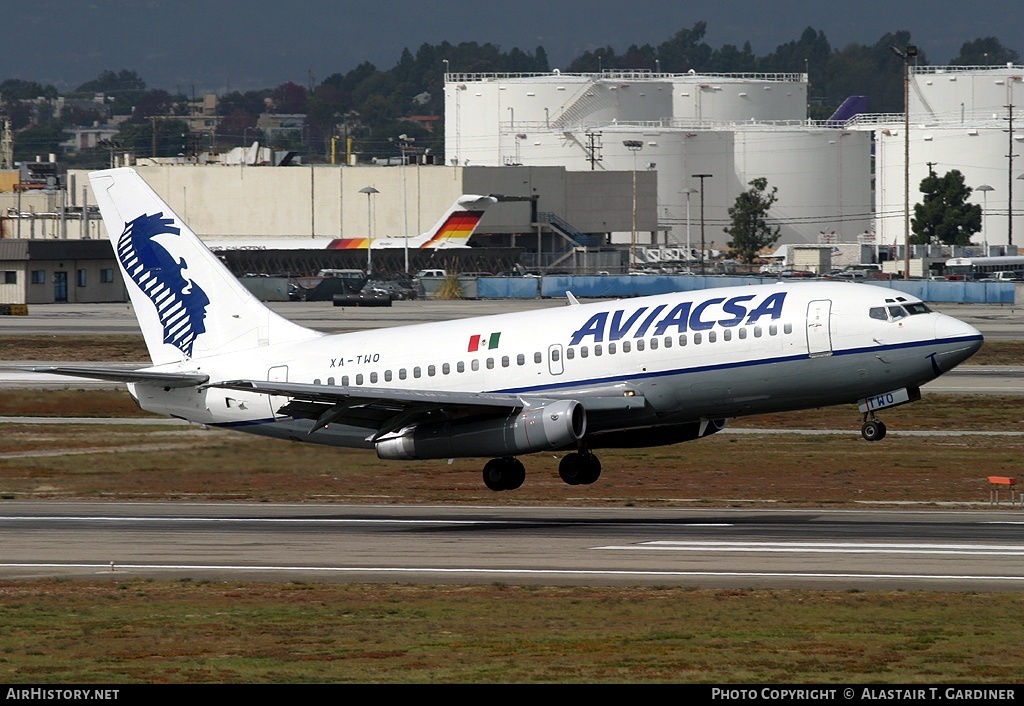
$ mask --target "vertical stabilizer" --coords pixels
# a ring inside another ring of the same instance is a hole
[[[403,237],[399,236],[376,238],[372,240],[363,237],[334,239],[327,247],[331,249],[365,249],[369,247],[380,249],[403,247],[430,249],[453,248],[469,248],[468,241],[482,218],[487,208],[498,201],[494,196],[461,195],[449,208],[434,225],[431,229],[417,236]]]
[[[489,206],[497,202],[497,199],[491,196],[463,195],[458,199],[430,230],[420,236],[416,245],[421,248],[468,247],[468,241]]]
[[[90,173],[90,181],[152,360],[157,365],[315,337],[320,334],[292,323],[268,309],[228,271],[220,261],[152,189],[133,168],[121,168]]]

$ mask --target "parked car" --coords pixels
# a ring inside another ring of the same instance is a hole
[[[414,277],[416,280],[423,279],[444,278],[448,275],[444,269],[424,269],[416,273]]]
[[[370,293],[389,297],[392,301],[399,300],[411,300],[417,298],[417,293],[415,289],[395,280],[390,280],[386,281],[371,281],[364,290],[368,289]]]

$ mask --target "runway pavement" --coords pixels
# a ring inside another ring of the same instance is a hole
[[[54,577],[122,580],[130,578],[347,582],[502,583],[545,585],[760,587],[870,590],[1024,591],[1024,543],[1019,535],[1024,513],[1019,509],[964,512],[954,510],[786,510],[389,506],[237,504],[4,502],[0,507],[0,578]]]
[[[502,582],[534,584],[760,586],[866,589],[885,588],[972,591],[1024,591],[1024,543],[1019,538],[1024,508],[835,511],[801,510],[538,508],[168,504],[24,503],[5,500],[0,506],[0,577],[219,578],[235,580],[398,581],[439,583]],[[337,332],[565,305],[561,299],[489,302],[398,302],[391,308],[341,309],[326,303],[290,303],[273,305],[285,317],[316,329]],[[29,317],[0,317],[0,333],[64,335],[139,333],[131,308],[121,305],[32,305]],[[965,366],[926,387],[925,391],[1024,393],[1024,368],[989,369]],[[1021,338],[1024,313],[1011,306],[959,305],[940,309],[973,324],[989,338]]]

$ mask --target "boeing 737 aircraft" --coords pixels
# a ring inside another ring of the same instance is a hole
[[[365,249],[371,246],[373,250],[394,248],[429,249],[469,248],[468,242],[488,207],[498,201],[494,196],[461,195],[429,230],[417,236],[392,236],[372,238],[338,238],[328,241],[322,248],[336,250]],[[324,240],[312,241],[308,239],[292,238],[288,239],[277,239],[205,241],[206,247],[215,251],[235,249],[285,250],[294,249],[311,249],[311,243],[324,243]]]
[[[520,455],[543,451],[566,451],[558,470],[566,484],[593,484],[602,471],[595,449],[673,444],[715,434],[734,416],[853,403],[861,405],[864,439],[880,440],[886,432],[875,411],[918,399],[921,386],[971,357],[983,344],[978,329],[932,310],[919,299],[886,288],[843,282],[798,282],[711,289],[581,305],[570,294],[568,307],[328,336],[296,325],[268,309],[237,281],[132,168],[93,172],[90,179],[152,359],[152,367],[134,371],[65,366],[35,370],[121,381],[144,409],[204,424],[283,439],[375,450],[381,459],[489,458],[483,469],[484,482],[492,491],[517,489],[526,478]]]

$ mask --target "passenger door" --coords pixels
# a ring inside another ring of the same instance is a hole
[[[288,366],[283,365],[272,367],[268,370],[267,380],[270,382],[288,382]],[[267,396],[270,406],[271,417],[278,418],[277,410],[288,403],[288,398],[280,396]]]
[[[811,357],[827,356],[832,354],[830,320],[831,308],[831,300],[814,300],[808,304],[806,323],[808,352]]]

